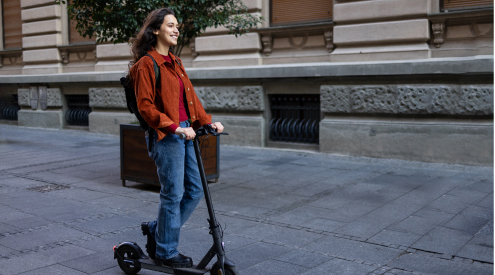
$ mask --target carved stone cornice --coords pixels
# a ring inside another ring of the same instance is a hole
[[[68,64],[69,62],[69,54],[68,50],[61,50],[60,53],[62,59],[62,63],[64,64]]]
[[[334,50],[333,37],[333,30],[334,22],[322,22],[324,23],[303,24],[299,25],[285,26],[281,26],[265,28],[261,28],[256,31],[261,35],[261,39],[263,44],[263,53],[268,56],[272,52],[273,42],[273,38],[288,38],[292,46],[297,49],[302,47],[302,46],[293,42],[292,39],[294,37],[303,37],[301,44],[305,44],[304,42],[308,36],[317,35],[321,35],[325,38],[326,47],[330,53]]]
[[[441,46],[444,42],[445,34],[445,23],[441,22],[436,22],[438,23],[432,23],[433,38],[433,42],[435,46],[435,47],[440,48]]]
[[[15,64],[18,62],[18,58],[21,58],[22,60],[22,48],[15,48],[17,49],[0,50],[0,67],[1,69],[4,65],[4,59],[6,58],[10,59],[10,64]]]
[[[334,49],[335,48],[333,42],[333,31],[331,30],[327,30],[329,31],[325,31],[324,34],[326,45],[328,52],[331,53]]]
[[[92,51],[96,53],[96,43],[94,42],[84,42],[86,43],[82,43],[69,45],[58,46],[57,48],[59,49],[62,60],[62,63],[65,65],[69,63],[69,57],[70,53],[77,53],[78,55],[78,59],[83,60],[86,58],[87,52],[91,52]]]
[[[273,36],[270,34],[262,34],[261,37],[262,42],[263,46],[263,52],[267,57],[272,51]]]
[[[445,33],[448,26],[467,25],[471,25],[472,30],[476,35],[477,23],[493,23],[493,8],[487,8],[489,9],[475,10],[458,11],[450,12],[445,12],[433,14],[429,14],[428,17],[431,23],[433,38],[432,42],[438,49],[444,43],[445,39]]]

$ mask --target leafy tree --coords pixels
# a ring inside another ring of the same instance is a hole
[[[190,43],[193,38],[201,34],[208,27],[226,26],[230,33],[236,36],[244,34],[261,22],[263,18],[248,13],[247,7],[239,0],[70,0],[67,6],[70,18],[76,21],[76,30],[84,37],[97,37],[97,42],[109,42],[120,43],[129,42],[130,38],[136,35],[150,11],[164,7],[168,7],[173,10],[180,25],[180,36],[174,53],[179,56],[182,49]],[[68,0],[56,0],[56,2],[65,4]]]

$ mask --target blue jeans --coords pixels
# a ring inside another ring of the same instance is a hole
[[[179,254],[177,248],[179,243],[180,229],[190,216],[199,203],[203,196],[203,190],[197,162],[194,149],[193,140],[180,139],[176,134],[169,134],[163,139],[156,143],[156,133],[155,135],[153,148],[149,155],[154,159],[157,169],[159,180],[161,185],[159,206],[157,220],[149,223],[150,232],[155,232],[156,248],[156,257],[163,259],[171,259]],[[188,121],[180,122],[180,128],[191,127]],[[146,140],[148,143],[148,136]]]

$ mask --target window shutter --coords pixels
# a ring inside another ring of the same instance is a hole
[[[493,6],[493,0],[444,0],[444,10],[455,9],[461,9],[472,8],[480,6],[480,7],[487,6]]]
[[[308,22],[327,21],[331,21],[333,13],[333,0],[309,0],[305,1],[297,0],[271,0],[271,21],[272,25],[284,25]]]
[[[4,49],[22,48],[22,26],[21,13],[20,0],[3,0],[3,11],[4,45]]]

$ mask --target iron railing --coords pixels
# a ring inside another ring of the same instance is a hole
[[[69,125],[88,126],[89,124],[89,113],[91,112],[91,108],[89,106],[89,95],[66,95],[67,105],[68,105],[68,109],[65,115],[66,120]]]
[[[8,106],[3,108],[2,113],[2,119],[11,120],[18,120],[17,112],[20,110],[20,106],[18,104],[18,95],[12,95],[11,104]]]
[[[271,119],[269,127],[269,133],[271,141],[280,141],[306,143],[319,144],[320,101],[320,95],[294,95],[286,94],[284,95],[269,95],[271,114]]]

